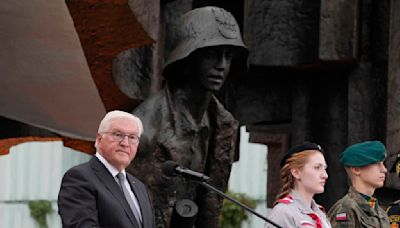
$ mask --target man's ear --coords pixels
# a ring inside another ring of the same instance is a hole
[[[360,174],[360,168],[358,167],[350,167],[351,174],[352,173],[354,174],[352,175],[359,176]]]
[[[98,133],[97,133],[96,137],[96,141],[99,142],[103,139],[103,138],[102,134]]]

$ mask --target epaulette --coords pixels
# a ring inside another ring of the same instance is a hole
[[[293,202],[293,198],[289,195],[287,195],[287,196],[283,198],[278,200],[279,204],[280,203],[288,204]]]
[[[320,205],[317,205],[320,210],[326,214],[326,211],[324,207]]]
[[[400,205],[400,200],[398,200],[390,204],[391,206]]]

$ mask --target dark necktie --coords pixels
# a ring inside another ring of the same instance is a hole
[[[318,215],[314,213],[309,213],[311,214],[307,214],[315,221],[316,225],[316,228],[323,228],[322,225],[321,220]]]
[[[125,179],[126,179],[123,173],[122,174],[121,172],[117,174],[117,177],[119,181],[120,186],[129,205],[139,225],[139,227],[142,227],[141,219],[139,214],[134,204],[133,200],[130,195],[128,190],[125,185]]]

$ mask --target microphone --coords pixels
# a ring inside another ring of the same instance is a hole
[[[252,209],[240,202],[224,193],[206,182],[209,178],[209,177],[201,173],[190,170],[186,168],[180,167],[178,163],[174,162],[175,161],[168,160],[163,163],[161,169],[162,167],[162,172],[166,175],[172,177],[179,175],[183,176],[183,177],[191,179],[195,181],[206,188],[215,192],[220,196],[221,196],[229,200],[244,209],[255,215],[274,226],[278,228],[283,228]]]
[[[180,167],[178,163],[174,162],[175,161],[168,160],[163,163],[161,169],[162,167],[162,172],[166,175],[170,177],[173,177],[178,175],[182,176],[186,178],[192,179],[198,181],[206,181],[210,178],[209,177],[203,174],[186,168]]]

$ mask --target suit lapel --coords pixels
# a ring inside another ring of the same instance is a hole
[[[124,195],[119,186],[115,180],[105,166],[99,161],[97,157],[93,156],[93,157],[90,162],[92,168],[99,179],[104,185],[118,201],[124,209],[124,210],[134,226],[132,227],[137,228],[138,226],[137,222],[126,200]]]

